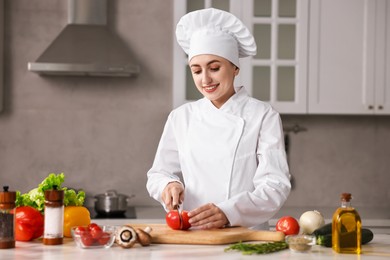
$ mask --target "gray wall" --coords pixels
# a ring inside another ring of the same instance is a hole
[[[173,29],[172,22],[173,10],[172,1],[148,0],[131,0],[109,1],[108,24],[129,46],[141,67],[142,73],[136,78],[41,77],[36,74],[27,71],[27,62],[35,60],[67,24],[67,0],[7,0],[5,6],[5,109],[0,115],[0,183],[25,192],[34,187],[50,172],[65,172],[67,186],[85,189],[91,196],[112,188],[126,194],[136,194],[135,204],[149,204],[154,202],[148,197],[145,187],[146,178],[145,173],[150,168],[163,126],[172,104],[172,61]]]
[[[121,36],[133,52],[143,71],[138,78],[42,77],[27,71],[27,63],[36,59],[65,25],[67,20],[67,0],[5,0],[5,96],[4,111],[0,115],[0,185],[9,185],[13,189],[25,192],[33,188],[50,172],[66,172],[66,186],[85,189],[89,197],[113,188],[124,194],[135,194],[133,205],[157,205],[148,195],[145,188],[146,172],[150,168],[165,120],[172,107],[172,88],[173,2],[165,0],[109,0],[109,26]],[[355,206],[390,208],[389,172],[390,166],[390,117],[348,116],[283,116],[284,125],[289,126],[297,123],[308,130],[295,134],[290,132],[290,167],[295,180],[295,185],[286,206],[337,207],[340,192],[351,191],[355,198]]]
[[[353,205],[366,208],[380,208],[390,219],[390,117],[386,116],[282,116],[284,127],[294,126],[296,123],[307,130],[296,133],[289,133],[290,139],[290,146],[289,161],[290,169],[295,181],[295,186],[287,202],[288,206],[334,207],[339,205],[339,197],[342,192],[351,192],[353,196]]]

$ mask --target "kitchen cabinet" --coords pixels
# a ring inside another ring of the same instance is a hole
[[[311,0],[244,0],[239,2],[230,0],[210,0],[182,1],[176,0],[175,5],[175,23],[187,12],[203,8],[214,7],[230,11],[242,20],[252,32],[258,45],[258,54],[252,58],[240,59],[241,70],[235,84],[244,85],[255,98],[268,102],[282,114],[325,114],[386,115],[390,114],[390,0]],[[201,97],[194,85],[187,63],[187,58],[175,41],[174,56],[174,107]]]
[[[241,1],[227,0],[190,0],[184,1],[176,0],[174,4],[174,24],[176,25],[181,16],[188,12],[204,8],[213,7],[231,12],[243,21],[254,35],[259,50],[255,57],[240,59],[240,73],[236,80],[235,85],[244,85],[248,91],[256,98],[271,103],[280,113],[305,113],[307,105],[306,89],[307,61],[308,13],[309,0],[245,0]],[[174,45],[174,77],[173,102],[175,107],[192,100],[202,98],[200,94],[193,83],[191,74],[187,64],[187,58],[175,40]]]
[[[311,0],[310,5],[309,58],[308,85],[308,114],[390,114],[390,67],[389,41],[390,37],[390,1],[386,0]]]

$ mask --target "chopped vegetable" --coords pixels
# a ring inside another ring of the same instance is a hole
[[[283,250],[288,248],[288,246],[286,242],[278,242],[258,243],[244,243],[240,242],[230,246],[224,250],[225,252],[234,250],[237,251],[241,251],[243,255],[261,254],[265,254]]]
[[[38,187],[31,190],[27,193],[21,194],[18,190],[16,197],[16,207],[23,206],[30,206],[35,208],[43,214],[44,208],[44,191],[46,190],[53,189],[54,186],[56,186],[64,191],[64,206],[82,206],[84,202],[85,198],[85,191],[78,191],[76,194],[76,191],[65,187],[61,187],[61,185],[64,181],[65,177],[64,173],[56,174],[51,172],[38,186]]]
[[[318,211],[314,210],[315,211],[307,211],[302,214],[299,220],[300,230],[302,234],[311,234],[317,229],[323,226],[324,226],[325,222],[323,215]]]
[[[184,211],[180,212],[177,210],[172,210],[167,213],[165,218],[166,220],[167,225],[171,228],[175,230],[188,230],[191,226],[191,224],[189,222],[188,211],[182,210]]]

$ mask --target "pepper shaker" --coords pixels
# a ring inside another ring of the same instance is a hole
[[[64,205],[63,201],[64,197],[64,190],[58,190],[57,186],[53,186],[53,190],[45,190],[45,209],[44,226],[43,245],[57,245],[63,243],[63,234],[64,212]]]
[[[15,236],[14,232],[15,220],[14,210],[15,208],[16,192],[12,191],[8,191],[9,187],[4,185],[2,193],[0,191],[0,249],[13,248],[15,247]]]

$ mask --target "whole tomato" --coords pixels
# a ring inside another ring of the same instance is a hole
[[[23,206],[15,208],[15,241],[29,241],[40,237],[43,235],[44,227],[44,218],[42,214],[36,209],[32,207],[28,206]]]
[[[102,236],[103,232],[102,228],[100,226],[96,225],[96,226],[91,227],[89,231],[93,239],[97,240]]]
[[[300,226],[299,225],[298,221],[294,218],[290,216],[284,216],[277,221],[276,226],[276,230],[279,231],[283,232],[286,235],[294,235],[299,233]]]
[[[84,246],[90,246],[94,243],[94,239],[91,235],[90,233],[83,233],[85,234],[81,235],[81,240]]]
[[[180,213],[176,210],[172,210],[166,214],[166,222],[169,227],[175,230],[186,230],[190,228],[191,226],[191,224],[189,222],[188,212],[186,211],[182,211],[181,213],[181,217],[183,222],[182,224],[179,215]]]

